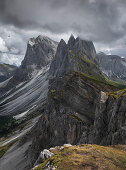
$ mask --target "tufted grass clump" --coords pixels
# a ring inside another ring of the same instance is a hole
[[[115,92],[107,92],[105,93],[109,96],[111,96],[116,99],[117,99],[122,96],[126,95],[126,89],[122,89],[124,90],[120,90]]]
[[[0,146],[0,159],[10,148],[17,140],[13,140],[15,141],[11,142],[8,144],[4,146]]]
[[[52,152],[54,153],[54,156],[50,158],[43,163],[37,166],[34,170],[43,170],[45,169],[48,162],[51,162],[55,168],[57,170],[80,170],[95,169],[93,170],[101,169],[118,170],[122,170],[126,169],[126,146],[120,147],[122,146],[107,146],[109,147],[95,145],[83,144],[82,145],[65,147],[64,149],[60,150],[60,147],[56,147]]]

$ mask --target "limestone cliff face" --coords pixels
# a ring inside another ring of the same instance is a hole
[[[94,143],[102,145],[111,145],[122,144],[126,144],[126,104],[126,100],[125,96],[115,99],[113,97],[109,96],[106,100],[107,101],[100,101],[97,105],[95,112],[95,118],[93,126],[89,132],[87,136],[87,142],[90,143]]]

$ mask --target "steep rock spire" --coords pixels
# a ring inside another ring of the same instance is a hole
[[[68,41],[68,48],[71,49],[74,45],[75,43],[75,39],[72,33]]]
[[[95,65],[96,63],[93,65],[89,64],[95,62],[95,57],[96,53],[95,48],[92,42],[90,41],[82,40],[78,37],[77,36],[76,40],[72,34],[69,39],[67,45],[64,40],[61,40],[58,46],[56,54],[54,59],[52,63],[51,64],[50,70],[50,74],[55,77],[65,75],[63,74],[68,73],[72,71],[79,71],[89,74],[89,72],[91,72],[93,76],[93,72],[95,72],[101,76],[102,77],[103,77],[101,72]],[[89,70],[91,71],[88,71]]]
[[[49,64],[54,57],[56,52],[57,45],[58,43],[54,41],[47,37],[43,36],[39,35],[41,36],[39,36],[35,39],[36,38],[32,38],[28,41],[26,54],[21,66],[22,68],[31,67],[35,66],[36,68],[40,68]]]
[[[53,60],[51,65],[50,68],[50,73],[52,76],[56,76],[57,74],[57,76],[62,74],[65,73],[66,66],[65,63],[68,64],[65,62],[69,62],[67,60],[68,52],[68,48],[66,43],[62,38],[57,48],[57,50],[54,60]]]

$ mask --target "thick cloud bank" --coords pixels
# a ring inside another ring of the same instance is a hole
[[[7,29],[6,26],[11,25],[11,29],[18,37],[22,36],[23,41],[25,42],[33,32],[33,36],[37,34],[37,32],[43,34],[48,34],[52,37],[56,37],[57,41],[61,36],[67,37],[68,33],[75,33],[75,35],[83,37],[85,39],[89,39],[95,42],[97,49],[100,50],[102,49],[110,51],[114,51],[121,55],[126,55],[124,50],[126,42],[126,15],[125,11],[126,7],[126,0],[0,0],[0,17],[1,25]],[[20,54],[24,49],[24,47],[20,48],[18,43],[17,47],[10,46],[19,51]],[[6,37],[0,35],[6,43]],[[22,35],[22,34],[23,32],[26,32]],[[120,52],[123,51],[123,54]]]

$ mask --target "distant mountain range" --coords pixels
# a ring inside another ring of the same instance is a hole
[[[126,59],[116,55],[105,55],[107,54],[100,52],[102,53],[97,54],[98,63],[99,63],[101,69],[110,79],[117,80],[126,80]]]

